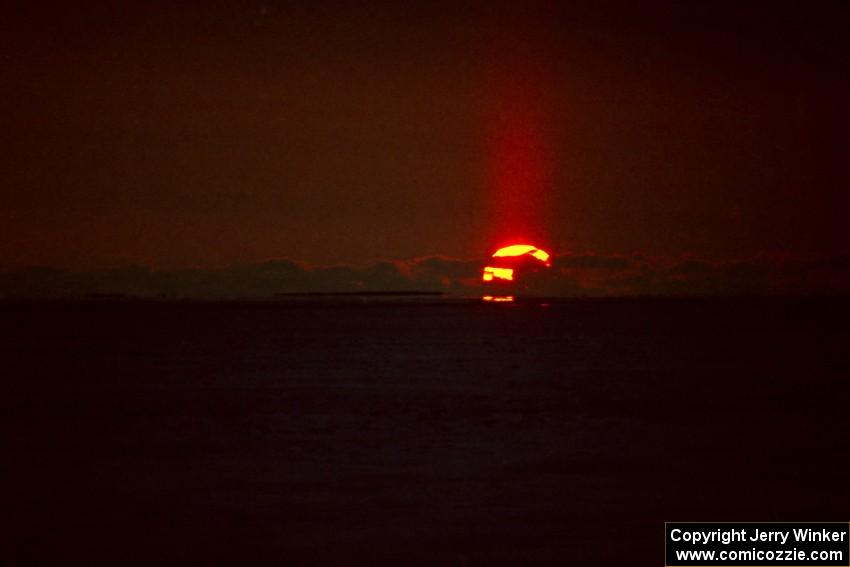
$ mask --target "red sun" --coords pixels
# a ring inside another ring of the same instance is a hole
[[[549,253],[533,245],[527,244],[513,244],[499,249],[493,254],[489,263],[483,268],[482,278],[483,282],[511,282],[518,278],[524,273],[536,272],[551,266]]]

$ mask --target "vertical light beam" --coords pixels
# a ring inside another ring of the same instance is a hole
[[[499,246],[522,241],[538,242],[546,246],[549,242],[547,204],[552,187],[552,161],[550,147],[551,115],[548,102],[546,65],[540,63],[546,51],[536,45],[532,48],[509,50],[511,46],[502,46],[504,56],[494,58],[498,62],[491,73],[488,94],[488,131],[487,150],[488,160],[487,185],[489,193],[489,236],[493,244]]]

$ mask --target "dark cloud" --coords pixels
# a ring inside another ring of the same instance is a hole
[[[313,266],[286,259],[219,269],[152,270],[140,266],[96,271],[69,271],[50,268],[28,268],[0,273],[0,298],[47,298],[105,296],[122,296],[146,298],[259,299],[289,294],[412,291],[439,292],[461,296],[477,296],[484,290],[479,275],[485,261],[431,256],[402,261],[382,261],[364,266]],[[767,295],[844,295],[850,293],[850,254],[807,258],[785,255],[764,255],[741,261],[715,262],[692,256],[673,258],[582,253],[555,256],[549,274],[529,284],[529,291],[536,294],[563,297]]]
[[[616,255],[611,255],[605,256],[592,253],[584,253],[582,254],[567,254],[554,258],[553,263],[553,267],[569,269],[571,268],[586,269],[606,269],[610,270],[627,269],[634,266],[635,263],[633,259],[624,256]]]
[[[479,285],[480,272],[483,265],[483,260],[461,260],[438,256],[433,256],[412,260],[405,265],[411,281],[423,289],[463,293],[476,289]]]

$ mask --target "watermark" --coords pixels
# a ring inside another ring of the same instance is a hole
[[[788,566],[831,567],[850,566],[850,523],[771,523],[746,522],[711,523],[667,522],[665,526],[665,567],[729,566]]]

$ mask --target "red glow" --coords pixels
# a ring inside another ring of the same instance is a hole
[[[528,50],[516,45],[506,44],[499,46],[499,70],[493,74],[488,90],[488,143],[487,200],[491,210],[489,239],[499,241],[508,236],[517,239],[531,239],[548,240],[547,227],[547,195],[551,190],[552,162],[548,129],[553,122],[548,102],[549,75],[544,64],[527,58],[536,50]],[[534,42],[534,38],[524,37],[523,42]]]

